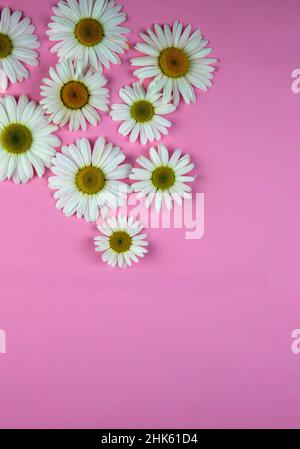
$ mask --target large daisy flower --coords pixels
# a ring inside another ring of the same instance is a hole
[[[70,59],[76,62],[82,61],[84,66],[91,65],[96,70],[102,70],[102,65],[109,69],[110,63],[118,65],[121,61],[118,54],[123,54],[128,47],[127,38],[123,35],[131,31],[129,28],[119,26],[126,20],[126,13],[120,13],[122,5],[116,5],[114,0],[68,0],[64,1],[59,1],[57,6],[53,8],[55,15],[51,17],[53,21],[49,25],[48,35],[51,41],[61,41],[54,45],[50,51],[57,52],[59,57],[63,59]]]
[[[34,168],[40,178],[43,175],[46,167],[51,166],[51,160],[55,152],[55,147],[60,146],[60,141],[58,137],[52,134],[58,127],[50,125],[43,112],[42,108],[34,102],[29,100],[26,96],[21,96],[18,101],[12,96],[5,96],[0,98],[0,181],[12,178],[15,183],[25,183],[34,176]]]
[[[142,155],[136,160],[142,168],[133,168],[130,178],[135,181],[131,186],[133,191],[138,192],[138,198],[146,197],[145,205],[148,209],[153,202],[155,202],[156,211],[159,212],[164,201],[167,209],[171,210],[173,205],[173,200],[180,205],[182,204],[182,198],[191,199],[191,187],[185,183],[195,181],[195,176],[186,176],[194,168],[194,164],[190,162],[190,157],[187,155],[181,156],[181,151],[177,148],[170,157],[168,150],[163,144],[158,144],[158,152],[154,147],[150,148],[150,160]]]
[[[87,127],[86,121],[95,126],[101,120],[101,116],[96,110],[108,111],[109,95],[109,90],[104,87],[108,81],[101,73],[97,73],[92,69],[85,70],[80,62],[76,66],[71,62],[64,61],[56,65],[56,70],[51,67],[49,71],[51,79],[46,78],[42,81],[46,84],[41,86],[41,94],[44,98],[40,102],[54,123],[63,126],[68,122],[70,131],[76,131],[80,128],[85,131]]]
[[[53,165],[51,169],[55,176],[49,178],[49,188],[56,190],[54,197],[57,200],[56,207],[63,210],[66,216],[72,216],[75,212],[78,218],[84,217],[87,222],[93,222],[97,220],[101,209],[102,217],[106,215],[108,207],[115,209],[121,207],[125,204],[126,194],[130,192],[130,186],[118,180],[127,178],[131,170],[131,164],[122,164],[125,158],[124,153],[118,148],[109,143],[106,144],[104,138],[100,137],[97,140],[92,151],[89,140],[85,138],[77,139],[76,144],[62,147],[62,153],[57,153],[53,161]]]
[[[33,34],[35,29],[34,25],[29,23],[32,22],[28,17],[21,19],[22,12],[18,10],[11,13],[10,9],[6,7],[2,9],[0,24],[0,89],[6,90],[9,80],[13,83],[21,81],[29,77],[29,73],[24,64],[34,66],[38,66],[38,53],[34,50],[40,46],[37,35]]]
[[[180,22],[176,21],[173,26],[172,31],[168,23],[162,27],[155,23],[154,30],[148,29],[147,34],[141,33],[141,37],[145,43],[138,43],[135,48],[146,56],[133,58],[131,61],[132,65],[142,67],[134,71],[134,75],[142,79],[153,77],[157,80],[162,80],[164,85],[163,92],[163,98],[166,103],[173,97],[174,104],[178,105],[181,94],[186,103],[195,102],[196,98],[193,86],[201,89],[205,91],[212,86],[213,71],[216,69],[209,64],[215,63],[217,59],[205,57],[212,52],[212,48],[206,48],[208,41],[203,39],[200,29],[196,29],[191,35],[192,26],[188,24],[184,30]]]
[[[119,128],[119,133],[125,136],[130,135],[130,141],[135,142],[139,137],[142,144],[146,144],[149,141],[160,140],[161,134],[168,135],[167,128],[171,126],[171,123],[161,116],[175,111],[175,106],[169,103],[164,102],[162,96],[160,83],[151,83],[146,91],[138,81],[131,86],[127,86],[120,89],[119,95],[125,104],[112,104],[110,115],[114,121],[123,121]]]
[[[142,257],[149,251],[144,247],[148,246],[147,235],[139,233],[143,230],[143,226],[131,216],[129,218],[119,215],[117,218],[113,217],[109,218],[102,225],[98,227],[99,231],[104,235],[96,237],[95,238],[96,251],[103,252],[102,260],[112,267],[118,266],[125,268],[133,262],[138,262],[140,257]]]

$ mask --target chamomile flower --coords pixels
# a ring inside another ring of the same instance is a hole
[[[102,70],[102,65],[109,69],[111,63],[120,65],[121,61],[118,55],[123,53],[128,47],[127,39],[124,35],[131,31],[129,28],[120,26],[126,19],[126,14],[119,11],[123,8],[121,4],[116,4],[114,0],[64,0],[59,2],[53,9],[55,15],[51,17],[52,21],[49,25],[48,35],[50,40],[59,42],[52,47],[51,51],[58,53],[59,59],[69,59],[76,62],[82,62],[84,66],[90,65],[97,71]]]
[[[174,112],[176,108],[173,104],[164,102],[162,96],[160,83],[151,83],[146,91],[138,81],[131,86],[126,86],[120,89],[119,95],[125,104],[112,104],[110,115],[114,121],[123,121],[118,130],[120,134],[125,136],[130,135],[130,142],[135,142],[139,137],[142,144],[161,139],[161,134],[165,135],[169,134],[167,128],[171,127],[171,123],[161,116]]]
[[[51,67],[49,71],[51,79],[46,78],[42,81],[46,84],[41,86],[41,94],[44,98],[40,102],[54,123],[63,126],[68,122],[70,131],[76,131],[80,128],[85,131],[87,127],[87,122],[94,126],[102,119],[96,109],[104,111],[108,111],[109,95],[109,90],[104,87],[108,81],[102,74],[91,69],[83,69],[81,62],[76,65],[69,61],[64,61],[56,65],[56,70]]]
[[[169,102],[173,96],[174,105],[178,105],[181,95],[186,103],[195,103],[196,101],[194,86],[205,91],[212,86],[213,71],[216,69],[210,65],[218,60],[206,56],[211,53],[212,49],[206,47],[208,41],[203,39],[200,29],[196,29],[191,35],[192,26],[188,24],[184,30],[182,25],[179,21],[175,21],[172,30],[167,23],[162,27],[155,23],[154,30],[148,29],[146,33],[139,34],[145,42],[137,44],[135,48],[146,56],[133,58],[131,62],[133,66],[141,66],[133,74],[142,79],[155,77],[155,80],[162,80],[164,85],[163,90],[163,98],[165,102]]]
[[[24,80],[29,77],[29,73],[24,64],[34,66],[38,66],[38,53],[34,50],[40,46],[37,35],[34,34],[35,27],[27,17],[21,19],[23,13],[18,10],[11,12],[9,8],[5,7],[1,11],[0,30],[0,88],[4,90],[7,88],[8,80],[13,83]]]
[[[0,98],[0,181],[12,178],[15,183],[25,183],[34,176],[34,168],[39,178],[43,175],[46,167],[51,166],[51,160],[55,152],[55,147],[60,146],[60,141],[58,137],[52,134],[58,127],[49,124],[45,116],[41,107],[34,102],[29,100],[26,96],[21,96],[18,101],[12,96],[5,96]]]
[[[150,160],[142,155],[136,160],[142,168],[133,168],[130,178],[135,181],[131,186],[133,191],[138,193],[138,198],[146,197],[145,206],[148,208],[154,201],[156,212],[160,211],[163,203],[165,203],[167,209],[171,210],[173,205],[173,200],[180,205],[182,204],[182,198],[187,199],[191,199],[191,187],[186,184],[188,182],[193,182],[196,177],[187,175],[194,168],[194,164],[190,162],[190,157],[187,155],[182,156],[180,150],[176,149],[170,157],[168,150],[163,144],[158,144],[158,151],[153,147],[150,148]]]
[[[104,138],[99,137],[96,142],[92,151],[89,140],[85,138],[77,139],[76,144],[62,147],[62,153],[57,153],[53,161],[52,171],[55,176],[49,178],[49,188],[56,190],[54,197],[57,201],[56,206],[58,209],[62,209],[66,216],[70,216],[76,213],[78,218],[84,217],[87,222],[93,222],[97,220],[101,209],[102,216],[106,215],[108,207],[115,209],[123,206],[126,198],[126,194],[130,192],[130,187],[119,180],[127,178],[131,170],[131,164],[122,164],[125,158],[124,153],[117,147],[113,147],[112,143],[106,143]]]
[[[143,226],[131,216],[129,217],[119,215],[117,218],[113,217],[107,219],[102,225],[98,226],[99,231],[104,235],[95,237],[95,241],[96,251],[103,252],[102,259],[105,262],[110,266],[114,267],[117,265],[124,268],[132,265],[132,261],[136,262],[148,252],[145,247],[148,246],[147,235],[140,232],[143,230]]]

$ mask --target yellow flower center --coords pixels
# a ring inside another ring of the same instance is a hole
[[[88,166],[81,168],[78,172],[76,176],[76,184],[78,188],[82,193],[89,194],[96,194],[101,191],[104,187],[105,183],[105,177],[103,172],[100,168],[92,166]]]
[[[11,54],[12,52],[13,47],[12,42],[9,36],[3,33],[0,33],[0,59],[5,58]]]
[[[151,179],[153,184],[157,189],[162,190],[166,190],[170,188],[174,185],[175,181],[175,175],[174,170],[170,167],[164,166],[160,166],[162,167],[158,167],[152,172],[152,176]]]
[[[109,240],[110,242],[110,246],[112,250],[118,253],[122,253],[127,252],[130,248],[132,243],[132,239],[130,235],[127,232],[123,231],[116,231],[111,235]]]
[[[0,136],[1,146],[8,152],[14,154],[19,154],[24,153],[30,149],[33,140],[31,131],[25,126],[21,124],[11,124],[4,128]]]
[[[91,18],[87,18],[80,20],[77,24],[75,28],[75,35],[77,39],[82,45],[87,46],[94,46],[100,43],[104,36],[104,31],[102,26],[98,20]]]
[[[141,100],[132,104],[131,109],[131,115],[134,120],[140,123],[144,123],[149,121],[153,118],[154,114],[154,108],[151,102],[145,100]]]
[[[174,47],[170,47],[163,50],[162,51],[159,56],[158,61],[160,68],[164,75],[171,78],[177,78],[182,77],[186,75],[188,71],[190,66],[190,62],[188,57],[186,53],[181,49]]]
[[[64,105],[69,109],[78,110],[84,107],[88,103],[89,99],[89,92],[87,88],[83,83],[76,81],[70,81],[63,86],[60,93],[61,99]]]

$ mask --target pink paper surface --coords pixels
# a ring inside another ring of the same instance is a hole
[[[224,427],[300,427],[300,356],[291,352],[291,330],[300,327],[300,174],[300,142],[299,123],[300,97],[291,92],[291,72],[300,65],[300,3],[296,0],[185,0],[124,0],[132,46],[138,41],[138,34],[153,23],[172,23],[176,18],[200,28],[214,49],[213,56],[220,60],[213,87],[207,94],[197,92],[198,104],[189,106],[181,103],[177,112],[169,117],[175,124],[163,142],[171,149],[178,147],[192,155],[199,175],[194,189],[205,194],[205,236],[198,240],[185,240],[183,230],[149,229],[150,253],[139,265],[127,270],[113,270],[102,264],[94,250],[93,239],[97,232],[95,227],[75,218],[67,218],[57,210],[45,177],[19,187],[7,181],[0,184],[0,328],[6,331],[8,353],[0,355],[0,427],[72,427],[125,428],[166,427],[181,428]],[[40,98],[39,85],[58,58],[49,52],[50,44],[45,34],[54,1],[36,1],[8,0],[5,5],[21,9],[33,20],[42,43],[39,68],[30,68],[31,79],[8,88],[8,94],[27,94],[37,102]],[[93,140],[100,135],[121,146],[132,163],[139,154],[147,154],[148,146],[133,145],[117,133],[118,125],[105,113],[99,127],[89,127],[86,135]],[[112,92],[112,102],[118,102],[118,88],[134,80],[128,60],[136,53],[131,49],[123,59],[123,64],[106,72]],[[58,133],[66,144],[84,133],[73,134],[64,128]]]

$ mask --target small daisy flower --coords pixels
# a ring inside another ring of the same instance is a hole
[[[52,22],[48,25],[50,29],[47,32],[50,40],[59,42],[52,47],[51,51],[58,53],[59,58],[64,59],[68,59],[76,62],[82,62],[84,66],[90,65],[97,71],[102,70],[102,65],[108,69],[111,63],[120,65],[121,61],[118,55],[123,53],[128,47],[127,38],[123,35],[130,32],[129,28],[120,26],[126,19],[126,14],[119,11],[123,8],[121,4],[116,5],[114,0],[68,0],[59,2],[53,9],[55,15],[51,17]]]
[[[49,124],[47,119],[44,115],[42,108],[34,102],[29,100],[26,96],[21,96],[17,102],[14,97],[9,95],[0,98],[0,181],[12,178],[15,183],[27,183],[34,175],[34,168],[39,178],[45,173],[45,167],[50,167],[52,158],[55,153],[55,147],[60,146],[60,139],[56,136],[52,134],[58,127]]]
[[[101,236],[95,237],[95,241],[96,251],[103,252],[102,259],[105,262],[110,266],[114,267],[117,266],[125,268],[132,265],[132,261],[136,262],[148,252],[145,247],[148,246],[147,235],[140,232],[143,230],[143,226],[131,216],[129,218],[119,215],[117,218],[113,217],[109,218],[100,226],[98,226],[99,231],[105,235]]]
[[[78,218],[84,217],[87,222],[93,222],[97,220],[99,216],[99,212],[101,209],[102,216],[106,216],[108,207],[115,209],[124,206],[127,193],[131,190],[129,186],[118,180],[127,178],[131,170],[131,164],[122,164],[125,158],[124,153],[117,147],[113,147],[112,143],[106,143],[104,138],[99,137],[96,142],[92,151],[89,140],[85,138],[77,139],[76,144],[62,147],[62,153],[57,153],[52,165],[51,170],[55,176],[49,178],[49,188],[56,190],[54,197],[57,201],[56,206],[58,209],[62,209],[66,216],[70,216],[76,213]]]
[[[81,128],[84,132],[87,128],[87,122],[94,126],[102,119],[96,109],[108,112],[109,96],[109,90],[104,87],[107,83],[107,79],[100,73],[95,73],[93,69],[83,69],[82,64],[78,63],[76,68],[72,62],[64,61],[56,65],[56,70],[51,67],[49,71],[51,79],[43,79],[44,85],[41,86],[41,94],[44,98],[40,102],[47,113],[50,114],[50,119],[56,124],[63,126],[68,122],[70,131],[76,131]]]
[[[178,105],[181,95],[186,103],[195,103],[196,101],[194,86],[205,91],[212,86],[213,71],[216,69],[209,64],[215,63],[217,59],[205,57],[212,52],[212,48],[206,48],[208,41],[203,39],[200,29],[196,29],[192,35],[192,26],[188,24],[184,30],[182,25],[179,21],[175,21],[172,30],[167,23],[162,27],[155,23],[153,32],[150,28],[146,33],[139,34],[145,43],[138,43],[135,48],[146,56],[133,58],[131,62],[133,66],[141,66],[133,74],[141,79],[155,77],[155,80],[163,80],[163,98],[165,102],[169,102],[173,96],[174,105]]]
[[[157,213],[161,210],[162,203],[164,202],[168,210],[171,210],[173,206],[173,200],[180,205],[182,204],[182,198],[191,199],[191,187],[185,183],[195,181],[195,176],[186,176],[194,168],[194,164],[190,162],[190,157],[187,155],[181,156],[181,151],[177,148],[170,157],[167,149],[163,144],[158,144],[158,152],[154,147],[150,148],[150,159],[143,156],[139,157],[137,161],[142,168],[133,168],[129,179],[136,181],[131,186],[133,191],[138,193],[138,198],[146,197],[145,205],[148,209],[154,201]]]
[[[21,20],[22,12],[18,10],[11,12],[9,8],[2,8],[0,24],[0,89],[6,90],[9,80],[13,83],[21,81],[29,77],[29,73],[24,64],[34,66],[38,66],[38,53],[34,49],[41,47],[37,35],[33,34],[35,29],[34,25],[29,23],[32,21],[26,17]]]
[[[171,123],[162,116],[171,113],[175,111],[175,106],[169,103],[165,103],[162,98],[161,87],[161,83],[151,83],[146,91],[138,81],[131,86],[127,86],[120,89],[119,95],[126,104],[113,104],[110,113],[114,121],[124,121],[117,131],[122,135],[126,136],[130,133],[130,142],[135,142],[139,137],[142,144],[161,139],[161,134],[165,135],[169,134],[167,128],[171,127]]]

